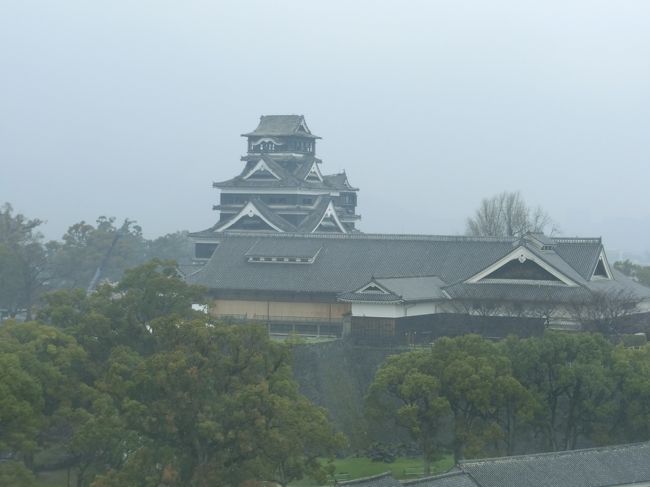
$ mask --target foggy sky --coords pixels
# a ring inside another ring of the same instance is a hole
[[[520,190],[530,204],[543,206],[558,223],[564,236],[602,236],[609,251],[650,252],[650,2],[645,0],[483,1],[285,1],[53,1],[0,0],[0,203],[10,201],[17,211],[49,221],[44,229],[48,238],[60,238],[70,224],[104,215],[136,219],[149,238],[181,229],[199,231],[215,223],[217,215],[210,207],[219,200],[211,182],[229,179],[241,171],[245,142],[239,135],[254,129],[261,114],[304,114],[312,131],[324,138],[316,144],[325,174],[346,169],[351,183],[359,188],[360,229],[365,232],[459,234],[482,198],[506,190]]]

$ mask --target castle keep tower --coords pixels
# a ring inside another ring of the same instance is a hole
[[[247,138],[248,153],[240,159],[245,163],[242,172],[234,178],[223,182],[215,182],[213,186],[221,190],[220,203],[212,208],[220,212],[219,222],[209,230],[215,233],[233,231],[296,232],[301,233],[330,232],[347,233],[355,231],[355,222],[361,217],[356,214],[357,194],[358,189],[350,186],[345,173],[326,175],[321,172],[320,166],[322,161],[315,156],[316,142],[320,137],[312,134],[302,115],[263,115],[256,130],[242,135]]]

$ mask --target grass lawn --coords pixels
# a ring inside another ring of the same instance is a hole
[[[364,457],[347,457],[349,458],[335,460],[334,464],[336,468],[335,475],[342,480],[350,480],[379,474],[390,471],[395,478],[402,479],[416,478],[422,475],[424,465],[422,459],[401,457],[396,459],[393,463],[374,462],[368,458]],[[431,475],[442,473],[450,469],[453,465],[453,459],[450,455],[445,457],[431,465]],[[292,487],[305,487],[319,485],[308,479],[305,479],[291,484]],[[420,472],[420,475],[414,475],[413,472]]]
[[[56,471],[40,472],[36,477],[36,486],[41,487],[67,487],[67,470],[58,470]],[[70,481],[71,486],[77,485],[75,483],[76,479],[73,472]]]

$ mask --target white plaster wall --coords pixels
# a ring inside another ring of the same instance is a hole
[[[434,314],[439,312],[438,307],[434,302],[420,302],[422,303],[407,304],[403,306],[404,310],[404,314],[401,316],[414,316],[430,314]]]
[[[401,304],[358,303],[353,303],[351,311],[352,316],[382,317],[389,318],[398,318],[408,316],[416,316],[420,315],[433,314],[438,312],[436,304],[432,302],[421,302],[423,303]]]
[[[404,316],[404,312],[401,305],[397,304],[358,303],[352,303],[352,307],[351,312],[353,316],[381,317],[392,318],[396,318]]]

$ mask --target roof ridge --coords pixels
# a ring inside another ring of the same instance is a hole
[[[432,475],[425,477],[421,477],[417,479],[407,480],[402,482],[402,485],[414,485],[420,482],[425,481],[435,480],[445,478],[462,475],[471,475],[463,471],[458,469],[457,470],[455,466],[450,470],[441,474]]]
[[[400,234],[364,233],[360,232],[356,233],[339,234],[329,233],[315,233],[307,234],[296,232],[286,232],[281,234],[262,235],[266,237],[272,236],[286,238],[295,238],[296,236],[306,238],[343,238],[365,240],[403,240],[426,241],[470,242],[483,242],[510,243],[516,239],[508,237],[489,237],[442,235],[414,234]],[[250,236],[250,234],[234,232],[230,232],[230,236]]]
[[[560,451],[526,454],[498,457],[494,457],[482,459],[460,460],[456,463],[463,473],[462,467],[469,464],[490,463],[524,460],[541,457],[565,456],[573,454],[584,454],[596,452],[600,452],[622,450],[644,445],[650,447],[650,441],[639,442],[617,445],[612,445],[572,450],[564,450]]]
[[[375,276],[372,278],[377,279],[406,279],[421,278],[436,277],[440,279],[439,275],[437,274],[421,274],[423,275],[415,274],[417,275],[397,276]]]
[[[602,237],[551,237],[555,243],[602,243]]]
[[[382,473],[360,478],[355,479],[338,483],[338,485],[353,485],[356,483],[364,482],[370,480],[379,479],[387,477],[392,477],[392,471],[387,471]]]

